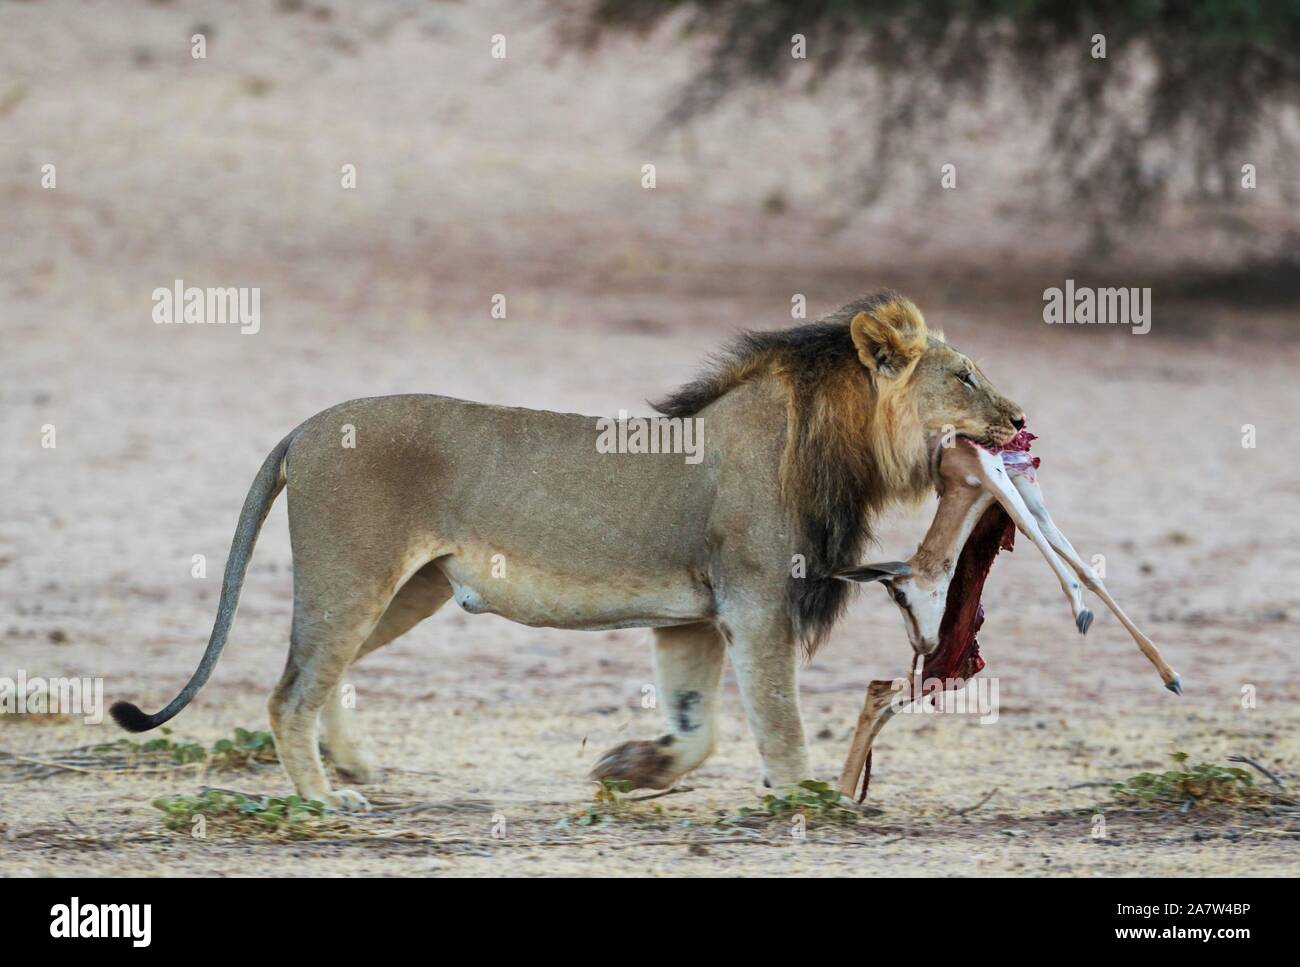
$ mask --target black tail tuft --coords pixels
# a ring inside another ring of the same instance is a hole
[[[135,705],[124,701],[118,701],[110,707],[110,714],[117,724],[128,731],[135,733],[147,731],[153,728],[158,724],[153,716],[148,715]]]

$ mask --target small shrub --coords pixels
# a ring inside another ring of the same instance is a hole
[[[828,783],[814,780],[805,780],[799,783],[785,786],[764,796],[761,808],[743,808],[739,811],[742,816],[766,815],[775,818],[782,818],[800,814],[809,819],[820,819],[838,822],[856,822],[860,815],[855,810],[846,805],[842,793]]]
[[[142,743],[133,743],[135,749],[141,752],[168,755],[178,764],[205,762],[211,767],[220,770],[232,770],[248,768],[256,764],[273,764],[278,762],[273,735],[266,731],[252,731],[236,727],[232,738],[218,740],[209,748],[204,748],[200,743],[192,741],[177,741],[171,738],[171,730],[164,728],[161,736]]]
[[[225,831],[248,834],[306,838],[332,831],[333,823],[326,825],[324,821],[326,805],[318,800],[305,800],[295,795],[285,798],[257,798],[220,790],[207,790],[196,796],[179,795],[159,798],[152,803],[163,813],[163,825],[174,831],[188,831],[193,828],[195,818],[201,815]]]
[[[604,779],[598,781],[593,800],[584,812],[575,817],[562,819],[558,824],[561,828],[573,825],[584,827],[606,827],[621,819],[641,821],[659,818],[663,813],[662,806],[656,802],[647,806],[621,798],[632,790],[630,781],[618,779]]]
[[[143,752],[168,754],[176,763],[181,764],[203,761],[207,756],[207,752],[200,743],[189,741],[178,742],[169,737],[173,734],[170,729],[162,728],[160,737],[152,739],[142,743],[135,743],[137,749]]]
[[[241,728],[235,728],[233,739],[223,739],[214,744],[211,750],[211,762],[216,768],[227,769],[243,768],[256,763],[279,763],[273,735],[266,731],[251,731]]]
[[[1243,805],[1264,797],[1255,786],[1252,775],[1243,769],[1203,762],[1187,770],[1180,768],[1159,772],[1143,772],[1112,786],[1112,793],[1116,800],[1127,805],[1157,805],[1188,809],[1198,805],[1213,804]],[[1181,751],[1171,755],[1181,768],[1186,762],[1189,756]]]

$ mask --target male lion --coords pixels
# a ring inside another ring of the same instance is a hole
[[[627,780],[637,787],[665,788],[704,761],[714,747],[717,698],[725,653],[729,653],[769,785],[797,782],[810,775],[797,693],[798,644],[811,654],[845,606],[849,586],[832,575],[856,563],[873,516],[891,501],[916,499],[929,492],[934,449],[945,431],[1000,446],[1024,424],[1021,408],[998,393],[971,360],[930,332],[911,301],[885,291],[850,304],[818,322],[785,331],[746,334],[714,368],[655,407],[666,416],[702,420],[703,460],[688,462],[678,453],[598,453],[595,417],[485,405],[425,394],[352,400],[315,415],[292,432],[268,455],[244,503],[228,560],[215,625],[200,665],[179,695],[157,715],[121,701],[111,711],[119,725],[136,732],[158,727],[184,708],[210,676],[226,641],[256,537],[275,497],[287,486],[294,567],[294,611],[288,664],[268,704],[278,752],[298,795],[342,808],[366,808],[359,792],[331,789],[318,752],[318,721],[323,723],[327,750],[340,771],[362,784],[371,780],[373,763],[352,738],[338,692],[350,664],[401,635],[454,597],[466,612],[492,612],[525,624],[569,629],[654,628],[658,693],[665,700],[669,733],[654,741],[625,742],[598,760],[593,777]],[[356,446],[339,445],[350,424]]]

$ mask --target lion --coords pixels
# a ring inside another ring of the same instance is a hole
[[[601,756],[590,775],[645,788],[668,788],[712,753],[723,659],[729,654],[769,787],[810,777],[797,685],[800,654],[813,655],[846,605],[851,588],[834,574],[857,562],[875,517],[891,503],[916,501],[932,491],[935,447],[945,433],[1001,446],[1025,424],[1021,408],[998,392],[971,359],[946,343],[907,298],[887,290],[853,302],[815,323],[775,332],[748,332],[702,376],[653,406],[665,418],[699,420],[702,458],[690,462],[671,452],[600,452],[596,417],[473,403],[434,395],[403,395],[346,401],[305,421],[270,451],[245,499],[233,540],[213,629],[199,666],[181,692],[156,715],[120,701],[110,711],[119,725],[135,733],[161,726],[187,705],[208,679],[226,643],[255,541],[274,499],[287,488],[295,601],[287,665],[269,700],[269,715],[280,759],[298,795],[341,809],[368,808],[359,791],[331,787],[318,749],[318,731],[339,774],[360,785],[374,781],[376,764],[352,733],[339,692],[350,665],[408,631],[452,599],[467,613],[494,613],[525,625],[584,630],[652,628],[658,693],[667,712],[668,732],[654,741],[627,741]]]

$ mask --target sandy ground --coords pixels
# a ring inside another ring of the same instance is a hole
[[[1188,752],[1194,762],[1247,754],[1294,784],[1300,761],[1297,670],[1300,465],[1284,437],[1295,412],[1296,347],[1249,334],[1296,321],[1296,308],[1158,301],[1152,334],[1042,325],[1039,294],[1071,270],[1060,237],[1045,232],[1008,256],[1022,223],[996,222],[996,243],[979,246],[979,197],[885,239],[879,211],[834,234],[819,213],[835,192],[816,173],[832,139],[815,140],[815,105],[777,107],[802,138],[736,110],[689,136],[647,145],[643,133],[684,64],[680,50],[615,46],[590,62],[555,55],[538,9],[370,6],[365,17],[174,4],[105,17],[104,7],[6,8],[2,193],[6,241],[0,271],[3,520],[0,529],[0,676],[102,676],[106,697],[161,706],[189,676],[208,636],[234,519],[258,464],[289,427],[339,399],[396,392],[427,392],[589,413],[640,412],[738,328],[788,325],[791,295],[807,294],[811,316],[883,283],[903,288],[1029,412],[1052,512],[1084,556],[1105,554],[1109,587],[1182,673],[1187,694],[1172,697],[1109,614],[1081,640],[1043,563],[1025,549],[999,559],[987,591],[982,648],[1000,688],[996,723],[948,714],[897,718],[877,746],[871,814],[849,828],[814,825],[800,842],[785,824],[717,825],[760,801],[758,758],[729,679],[719,752],[677,794],[625,807],[597,830],[576,825],[592,800],[584,774],[603,748],[661,730],[639,699],[652,674],[647,633],[540,631],[446,609],[356,669],[357,716],[389,773],[365,791],[378,808],[347,841],[271,843],[210,829],[204,841],[165,831],[151,800],[212,784],[278,796],[290,790],[276,767],[214,777],[190,766],[113,776],[71,771],[36,780],[0,763],[0,875],[180,875],[1295,875],[1300,858],[1293,820],[1198,813],[1173,817],[1109,809],[1106,838],[1093,838],[1093,807],[1110,799],[1104,785]],[[282,503],[264,528],[227,654],[200,698],[173,723],[176,736],[210,743],[236,727],[266,728],[265,698],[284,661],[291,604],[291,562]],[[894,607],[879,592],[864,594],[801,680],[814,769],[836,776],[867,680],[901,673],[909,650]],[[149,293],[179,277],[189,284],[262,287],[262,330],[154,325]],[[32,758],[121,736],[110,723],[0,716],[0,751]],[[932,507],[882,521],[881,556],[902,558],[916,545]],[[195,67],[187,39],[197,24],[213,34],[211,59]],[[511,35],[505,67],[483,53],[497,28]],[[968,252],[965,262],[910,257],[928,244]],[[780,185],[794,203],[784,215],[764,210],[763,195]],[[653,154],[662,186],[646,193],[637,181]],[[1152,284],[1160,259],[1113,284]],[[342,163],[358,164],[359,190],[338,189]],[[38,187],[45,162],[58,165],[58,189]],[[492,294],[508,296],[507,319],[489,317]],[[207,578],[191,577],[193,555],[206,556]],[[1242,425],[1254,425],[1258,446],[1242,448]],[[41,447],[44,425],[55,425],[57,448]]]

